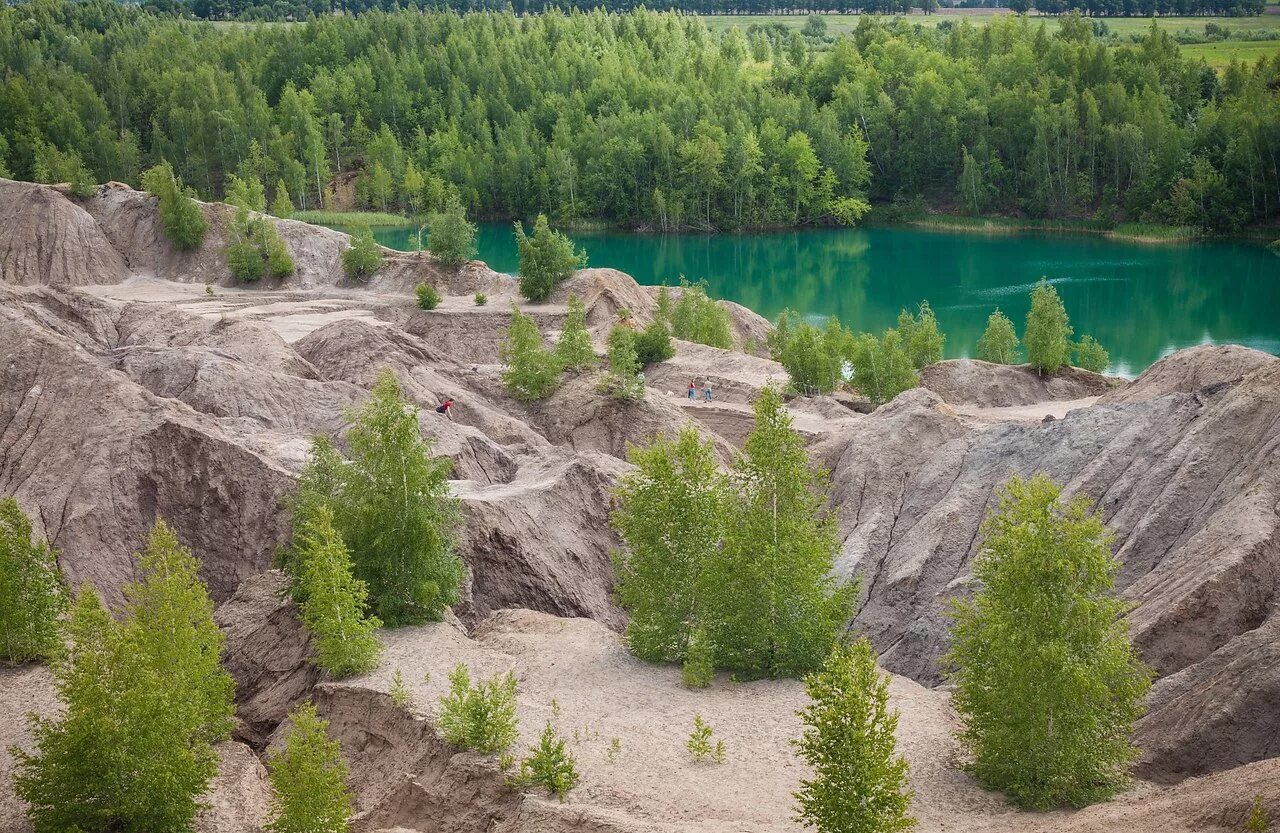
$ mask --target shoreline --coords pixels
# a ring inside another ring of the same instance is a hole
[[[1107,227],[1100,221],[1085,219],[1061,219],[1012,218],[999,215],[979,215],[931,214],[917,217],[876,220],[873,213],[868,221],[857,226],[834,226],[812,225],[747,227],[739,229],[710,231],[693,228],[665,231],[648,228],[631,228],[597,220],[581,220],[556,224],[557,229],[573,234],[616,234],[646,237],[697,237],[758,235],[817,230],[854,230],[862,228],[915,229],[926,231],[960,233],[992,237],[1025,234],[1086,235],[1149,245],[1225,242],[1239,242],[1267,247],[1280,239],[1280,228],[1254,227],[1223,235],[1202,232],[1192,227],[1141,223],[1121,223]],[[374,228],[422,227],[423,220],[380,212],[345,211],[341,212],[297,212],[293,219],[343,230],[362,223]],[[483,217],[474,219],[475,223],[514,223],[510,218]]]

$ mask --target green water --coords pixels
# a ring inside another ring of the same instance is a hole
[[[986,236],[895,227],[847,230],[823,229],[732,235],[662,235],[598,232],[571,235],[588,250],[589,266],[618,268],[645,284],[706,279],[714,296],[738,302],[773,320],[784,307],[814,316],[836,315],[854,330],[879,331],[893,325],[899,309],[929,299],[947,336],[946,352],[949,357],[971,356],[990,312],[1000,307],[1022,331],[1032,284],[1043,275],[1055,284],[1064,301],[1077,335],[1092,334],[1111,352],[1113,373],[1133,375],[1174,349],[1210,342],[1233,342],[1280,354],[1280,259],[1261,246],[1242,242],[1143,245],[1087,235],[1029,234]],[[518,264],[510,224],[482,224],[478,238],[479,257],[497,271],[514,272]],[[383,228],[375,233],[384,246],[414,250],[415,228]]]

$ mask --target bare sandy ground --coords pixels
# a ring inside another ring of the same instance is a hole
[[[1100,397],[1094,396],[1071,400],[1052,400],[1029,405],[985,408],[974,406],[960,405],[952,406],[958,415],[975,425],[988,425],[1009,422],[1041,422],[1047,417],[1060,419],[1073,410],[1090,406],[1097,402]]]
[[[794,680],[737,682],[723,673],[709,689],[694,691],[682,686],[678,667],[646,664],[630,656],[616,634],[588,619],[564,619],[528,611],[503,611],[468,637],[455,623],[382,632],[386,650],[379,670],[343,684],[386,692],[397,669],[413,694],[412,711],[433,720],[448,686],[447,674],[456,663],[465,663],[476,677],[514,670],[519,680],[520,753],[533,743],[548,720],[567,741],[582,779],[565,802],[586,820],[610,821],[623,829],[718,833],[797,833],[792,795],[806,771],[791,748],[802,727],[794,712],[806,702],[802,684]],[[1026,813],[1007,806],[999,794],[986,791],[957,766],[956,723],[947,692],[928,689],[908,679],[891,675],[890,700],[899,713],[898,749],[909,760],[914,813],[921,833],[1183,833],[1237,829],[1253,793],[1276,789],[1280,761],[1268,761],[1167,789],[1141,782],[1111,802],[1076,811]],[[222,747],[223,767],[200,829],[253,832],[264,815],[260,767],[239,743]],[[50,676],[41,666],[0,669],[0,749],[28,741],[25,713],[52,708]],[[701,715],[727,747],[724,763],[695,763],[685,747],[695,715]],[[12,759],[0,752],[0,832],[29,830],[12,789]],[[412,819],[403,819],[401,829],[413,831]],[[422,829],[437,829],[425,818]],[[616,738],[618,754],[609,753]]]
[[[737,682],[723,673],[707,690],[695,691],[682,686],[678,667],[645,664],[629,655],[616,634],[588,619],[563,619],[527,611],[504,611],[480,627],[472,640],[451,624],[384,632],[386,651],[380,670],[350,683],[386,691],[397,668],[413,692],[416,712],[434,718],[452,665],[463,661],[476,676],[513,670],[519,678],[520,751],[532,743],[548,720],[567,738],[582,780],[566,801],[590,817],[625,820],[629,828],[716,833],[802,831],[793,817],[793,793],[806,771],[791,748],[802,727],[794,712],[806,702],[802,683],[794,680]],[[909,762],[914,811],[921,833],[1065,833],[1071,831],[1146,833],[1221,829],[1203,816],[1231,790],[1206,777],[1169,789],[1141,782],[1112,802],[1078,811],[1031,813],[1010,808],[999,794],[985,790],[959,768],[955,718],[946,691],[928,689],[908,679],[891,675],[891,700],[900,713],[897,745]],[[726,745],[725,763],[695,763],[684,745],[699,713]],[[616,737],[621,751],[611,760],[610,747]]]

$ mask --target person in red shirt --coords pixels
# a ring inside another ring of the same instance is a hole
[[[452,421],[451,409],[453,402],[452,398],[447,398],[441,405],[436,408],[436,412],[445,415]]]

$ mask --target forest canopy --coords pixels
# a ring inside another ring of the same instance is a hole
[[[816,49],[799,33],[766,28],[712,33],[697,19],[670,13],[472,14],[406,11],[317,17],[291,25],[218,27],[100,1],[35,0],[0,10],[0,168],[21,179],[67,179],[82,165],[95,181],[138,182],[139,172],[163,159],[204,198],[220,198],[230,174],[286,190],[299,209],[321,206],[337,175],[346,173],[363,205],[429,212],[459,201],[472,218],[528,218],[544,212],[556,223],[590,219],[636,227],[721,229],[839,222],[856,218],[865,202],[927,204],[951,210],[1147,221],[1225,230],[1280,214],[1280,58],[1229,67],[1221,77],[1199,61],[1183,60],[1172,37],[1153,27],[1137,45],[1112,47],[1095,39],[1090,21],[1072,15],[1055,21],[1007,17],[980,28],[963,23],[943,30],[865,17],[854,33]]]

